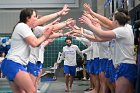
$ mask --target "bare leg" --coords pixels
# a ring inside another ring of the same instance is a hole
[[[14,93],[26,93],[23,89],[19,88],[14,82],[10,82],[10,86],[13,92]]]
[[[65,74],[65,81],[66,87],[65,92],[68,92],[69,90],[69,74]]]
[[[111,82],[110,81],[107,77],[107,85],[109,88],[111,92],[111,93],[115,93],[115,83]]]
[[[90,82],[90,88],[94,89],[95,87],[95,86],[92,80],[92,76],[93,75],[89,74]]]
[[[133,85],[131,84],[130,83],[129,92],[130,93],[134,93],[135,90]]]
[[[16,75],[15,79],[14,79],[14,83],[9,84],[11,85],[11,88],[13,89],[13,91],[17,91],[17,93],[18,93],[19,90],[23,90],[23,93],[24,93],[24,91],[28,93],[35,93],[35,88],[34,85],[28,73],[24,71],[22,71],[20,70]],[[17,88],[19,88],[18,90]],[[21,93],[20,91],[19,93]],[[15,93],[16,93],[16,92]]]
[[[35,87],[36,92],[37,90],[37,77],[29,73],[30,76],[33,83]]]
[[[94,90],[90,92],[93,93],[99,93],[100,86],[99,77],[98,75],[93,75],[92,73],[92,80],[95,86]]]
[[[100,92],[98,93],[108,93],[107,81],[107,77],[106,79],[104,72],[102,72],[99,74],[100,84]]]
[[[38,76],[36,81],[37,85],[37,90],[38,88],[38,86],[40,82],[40,80],[42,73],[42,69],[40,69],[40,71],[39,76]]]
[[[124,77],[119,77],[117,81],[116,82],[116,86],[115,93],[133,93],[134,91],[133,92],[133,87],[130,81]]]
[[[72,91],[72,87],[73,81],[73,76],[70,76],[70,91]]]
[[[83,67],[83,80],[86,80],[86,70],[84,64]]]

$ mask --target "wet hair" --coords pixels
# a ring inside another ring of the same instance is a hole
[[[69,36],[65,39],[65,43],[67,39],[68,40],[72,41],[72,37]]]
[[[120,25],[124,26],[129,20],[129,17],[127,15],[122,12],[118,12],[114,14],[114,19],[118,21]]]
[[[36,12],[36,14],[37,14],[37,11],[35,9],[32,9],[32,8],[26,8],[24,9],[20,12],[20,18],[19,18],[20,19],[19,22],[23,22],[23,23],[26,23],[27,22],[27,18],[31,18],[31,16],[32,16],[33,12]],[[37,15],[36,16],[37,16]]]

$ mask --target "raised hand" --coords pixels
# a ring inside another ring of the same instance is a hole
[[[87,17],[83,15],[81,16],[83,17],[79,18],[80,23],[91,24],[92,24],[91,20]]]
[[[64,35],[61,33],[57,33],[53,32],[53,34],[51,34],[49,38],[54,39],[55,38],[62,37]]]
[[[75,19],[74,21],[73,18],[70,18],[66,20],[67,25],[69,25],[74,26],[76,23]]]
[[[53,34],[53,27],[51,26],[47,27],[46,27],[43,32],[44,36],[47,38],[49,38],[50,35]]]
[[[54,25],[58,23],[59,23],[59,22],[61,19],[61,17],[58,18],[49,24],[45,26],[48,27]]]
[[[48,42],[51,43],[55,40],[55,38],[53,39],[48,39]]]
[[[52,22],[52,25],[59,23],[59,22],[61,19],[61,17],[58,18]]]
[[[70,30],[76,30],[80,29],[76,24],[72,26],[69,26]]]
[[[74,25],[75,30],[76,29],[81,29],[76,25]]]
[[[64,8],[60,11],[56,13],[59,15],[63,15],[62,16],[66,15],[69,11],[71,9],[69,9],[67,4],[66,4],[62,7]]]
[[[74,28],[72,27],[76,24],[76,20],[73,20],[73,18],[70,18],[65,21],[66,25],[66,28]]]
[[[94,17],[90,14],[85,11],[84,11],[83,15],[89,18],[89,19],[93,19]]]
[[[73,31],[72,35],[77,37],[81,37],[81,36],[83,32],[83,28],[79,28],[78,26],[78,29],[74,29],[71,31]]]
[[[101,28],[100,21],[97,19],[95,18],[94,17],[91,21],[93,25],[99,28]]]
[[[81,37],[81,34],[77,33],[73,33],[72,36],[79,37]]]
[[[62,35],[64,36],[71,36],[72,32],[72,31],[68,32],[67,32]]]
[[[91,14],[89,13],[93,12],[89,4],[85,3],[83,6],[85,12],[86,10],[86,14],[87,13]]]

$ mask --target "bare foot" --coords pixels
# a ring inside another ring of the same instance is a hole
[[[66,87],[65,92],[69,92],[69,89],[67,88]]]
[[[69,91],[72,92],[72,88],[71,87]]]
[[[65,90],[65,92],[69,92],[69,90]]]

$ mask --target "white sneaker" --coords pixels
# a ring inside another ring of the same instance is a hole
[[[85,76],[82,80],[87,80]]]

